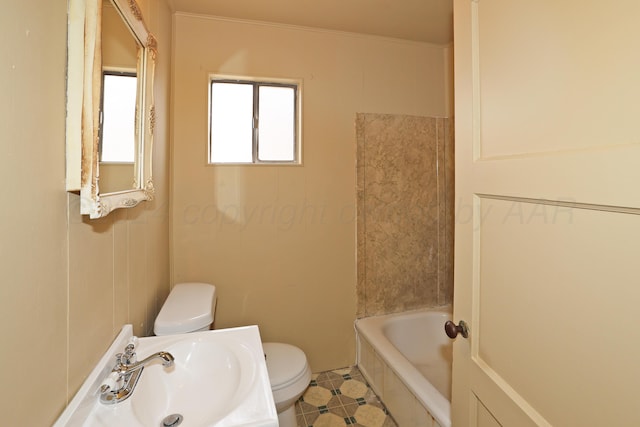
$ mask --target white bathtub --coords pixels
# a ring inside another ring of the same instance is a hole
[[[430,426],[451,427],[450,406],[452,343],[444,331],[444,323],[451,318],[450,307],[435,308],[360,319],[356,321],[357,343],[357,364],[374,391],[382,400],[398,423],[400,427]]]

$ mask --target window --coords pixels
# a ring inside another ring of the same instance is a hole
[[[137,81],[135,72],[118,72],[104,71],[103,75],[100,138],[100,162],[133,163],[135,146],[135,122],[137,87]]]
[[[258,164],[281,163],[294,164],[299,163],[299,85],[295,83],[221,79],[212,78],[210,92],[209,147],[209,163],[239,163]]]

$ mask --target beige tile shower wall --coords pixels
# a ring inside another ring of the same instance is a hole
[[[455,198],[454,137],[454,119],[440,119],[439,123],[438,138],[438,162],[439,166],[438,173],[439,233],[438,305],[446,305],[453,303],[453,266]]]
[[[355,189],[356,137],[354,124],[357,111],[390,112],[419,115],[446,115],[445,49],[439,46],[337,32],[179,14],[173,19],[175,28],[172,169],[172,228],[173,282],[197,280],[215,283],[218,293],[216,328],[258,323],[263,339],[293,343],[305,351],[315,372],[353,364],[355,347],[353,326],[356,308],[356,264]],[[298,78],[303,80],[303,166],[212,166],[206,164],[208,79],[209,73],[280,78]]]
[[[446,304],[452,300],[452,203],[453,199],[451,126],[448,119],[398,115],[372,114],[359,114],[357,118],[357,159],[358,217],[357,234],[358,266],[357,315],[363,317]]]

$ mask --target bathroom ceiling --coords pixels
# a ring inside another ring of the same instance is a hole
[[[451,43],[452,39],[452,0],[168,0],[174,11],[277,23],[367,34],[441,44]]]

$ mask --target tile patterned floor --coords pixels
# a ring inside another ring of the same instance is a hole
[[[296,404],[296,414],[299,427],[341,427],[345,426],[360,427],[398,427],[382,403],[369,387],[364,378],[356,366],[347,368],[324,372],[312,375],[312,380],[308,389]]]

